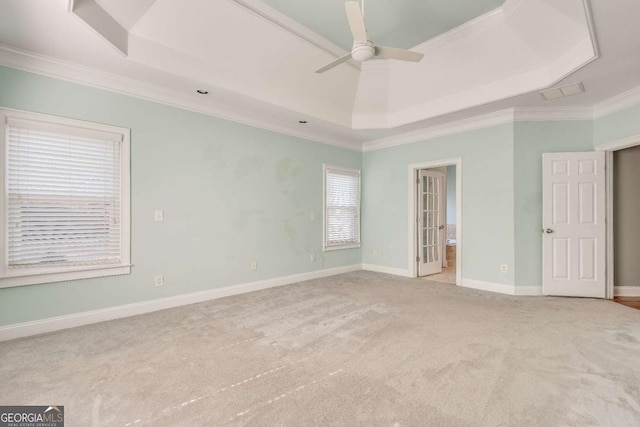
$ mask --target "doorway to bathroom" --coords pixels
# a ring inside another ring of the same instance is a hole
[[[412,277],[423,277],[432,281],[456,284],[460,284],[461,278],[461,185],[461,159],[449,159],[440,161],[410,165],[411,193],[409,210],[410,214],[410,245],[410,272]]]

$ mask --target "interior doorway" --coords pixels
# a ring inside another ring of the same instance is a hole
[[[637,228],[640,224],[638,220],[637,211],[640,201],[640,193],[637,188],[638,175],[637,166],[640,155],[640,135],[623,139],[599,146],[595,149],[606,153],[607,180],[607,249],[606,253],[607,259],[607,298],[614,299],[619,302],[629,302],[634,306],[640,306],[640,282],[638,278],[638,268],[637,257],[640,252]]]
[[[409,270],[411,277],[423,277],[429,280],[460,285],[461,281],[462,260],[461,253],[461,222],[462,163],[460,158],[409,165],[410,182],[409,215],[410,266]]]

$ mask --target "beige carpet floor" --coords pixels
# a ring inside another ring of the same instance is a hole
[[[589,425],[640,426],[640,311],[604,300],[504,296],[416,279],[407,279],[367,272],[357,272],[64,331],[0,344],[0,404],[64,404],[68,426],[173,426],[276,425],[297,426],[328,425],[351,426],[584,426]]]

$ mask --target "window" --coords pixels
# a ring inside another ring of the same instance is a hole
[[[324,165],[324,250],[334,250],[360,247],[360,170]]]
[[[91,123],[0,108],[0,168],[3,191],[0,196],[0,205],[3,211],[0,236],[4,249],[0,255],[0,287],[6,287],[130,273],[129,224],[129,130]]]

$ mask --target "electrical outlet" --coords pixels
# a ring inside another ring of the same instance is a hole
[[[157,221],[160,222],[164,220],[164,214],[163,210],[156,210],[155,213],[154,217],[156,222]]]
[[[311,252],[309,258],[311,263],[315,262],[316,258],[316,257],[315,253]]]
[[[500,268],[500,271],[503,273],[507,273],[508,271],[508,265],[506,264],[502,264]]]
[[[160,287],[164,285],[164,279],[163,275],[157,275],[159,276],[155,276],[155,281],[154,279],[155,285],[155,287]]]
[[[315,213],[313,211],[310,215],[310,221],[315,221],[316,219]]]
[[[256,271],[257,269],[257,261],[253,260],[250,264],[250,268],[252,271]]]
[[[379,254],[377,249],[374,249],[372,252],[373,257],[376,258],[378,257],[378,253]]]

